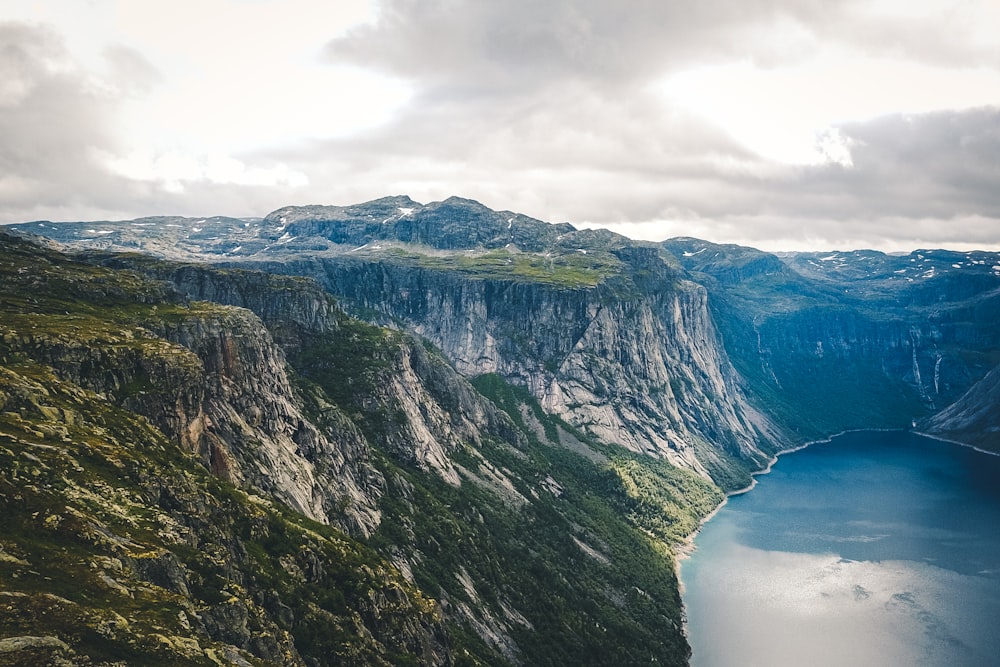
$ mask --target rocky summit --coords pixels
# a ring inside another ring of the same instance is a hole
[[[675,569],[676,553],[726,493],[745,487],[777,452],[849,428],[913,429],[1000,452],[1000,253],[927,250],[899,256],[867,251],[777,254],[683,238],[653,243],[541,221],[460,198],[425,204],[400,196],[349,206],[285,207],[258,219],[149,217],[130,221],[23,223],[0,233],[0,665],[398,665],[686,664],[689,654]]]

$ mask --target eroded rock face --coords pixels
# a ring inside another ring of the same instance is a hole
[[[451,484],[460,485],[461,478],[452,460],[452,453],[466,445],[478,448],[485,437],[493,437],[517,446],[525,437],[493,404],[484,399],[438,355],[427,351],[422,345],[405,336],[394,352],[391,366],[382,373],[373,392],[367,399],[370,408],[392,405],[396,413],[392,420],[387,420],[383,444],[402,461],[414,463],[422,469],[434,471]]]
[[[335,523],[355,533],[368,534],[378,525],[378,474],[367,462],[367,451],[356,429],[348,427],[327,437],[304,416],[287,377],[283,355],[260,320],[248,310],[223,306],[206,306],[183,310],[169,318],[147,318],[139,329],[111,331],[88,338],[48,332],[20,336],[7,344],[15,349],[23,349],[52,367],[61,378],[103,395],[119,405],[143,415],[184,448],[197,453],[216,474],[236,484],[255,487],[270,493],[318,522]]]
[[[199,448],[206,462],[224,473],[231,472],[231,443],[253,436],[254,430],[271,428],[263,439],[280,444],[273,451],[289,451],[285,434],[297,445],[297,453],[327,471],[306,484],[340,490],[349,502],[374,507],[385,481],[368,462],[369,442],[340,410],[322,401],[313,407],[321,434],[298,412],[284,370],[286,359],[263,343],[247,341],[257,324],[250,322],[246,327],[222,325],[196,333],[180,329],[163,334],[189,348],[198,347],[209,374],[227,381],[215,383],[215,395],[227,397],[217,408],[219,415],[196,414],[187,419],[187,431],[196,430],[199,445],[180,429],[190,446]],[[464,443],[478,445],[486,435],[516,443],[523,438],[506,417],[480,395],[442,358],[408,336],[392,336],[371,366],[380,368],[377,379],[351,397],[363,412],[382,415],[377,444],[393,452],[398,459],[435,472],[454,485],[460,484],[460,478],[449,455]],[[138,269],[149,276],[170,282],[188,298],[224,303],[252,310],[261,319],[286,355],[297,358],[312,346],[354,334],[340,329],[339,320],[347,317],[328,293],[310,279],[249,271],[152,262],[112,256],[103,264]],[[254,466],[265,488],[293,488],[296,477],[308,478],[310,472],[288,456],[281,466],[276,459]],[[206,419],[215,425],[234,425],[221,440],[203,430]],[[359,519],[361,531],[368,533],[378,520],[377,514]],[[279,483],[260,476],[271,470],[290,470]],[[346,372],[320,358],[326,378]],[[263,398],[271,411],[280,410],[281,414],[263,415],[259,401]],[[232,390],[242,387],[245,394],[237,400]],[[299,371],[309,378],[314,369],[306,366]],[[278,398],[259,395],[269,387]],[[300,491],[296,502],[306,502]]]
[[[197,452],[215,472],[238,484],[253,486],[267,491],[308,516],[325,523],[345,521],[340,515],[343,507],[348,507],[348,529],[368,535],[378,524],[377,493],[379,486],[359,482],[378,474],[366,463],[366,450],[355,432],[331,434],[335,441],[318,430],[300,410],[286,372],[284,357],[260,319],[244,309],[228,308],[217,316],[164,324],[158,334],[194,352],[204,365],[202,402],[179,428],[171,431],[187,447]]]
[[[776,428],[746,402],[737,377],[722,348],[709,311],[705,289],[676,275],[651,249],[622,255],[627,269],[635,276],[629,285],[601,284],[594,288],[567,289],[545,284],[495,280],[468,280],[452,274],[389,264],[328,261],[284,266],[290,272],[310,271],[334,293],[365,309],[381,312],[435,344],[460,373],[470,377],[493,372],[527,388],[549,410],[605,442],[656,455],[706,474],[705,462],[698,457],[731,456],[758,462],[766,459],[762,444],[781,440]]]
[[[928,433],[996,452],[1000,452],[1000,372],[1000,367],[996,367],[955,402],[943,410],[920,423],[919,428]]]
[[[346,456],[368,451],[358,430],[338,441],[336,409],[295,393],[281,352],[258,317],[243,308],[185,301],[179,294],[131,273],[95,268],[0,234],[0,305],[0,514],[3,518],[0,555],[6,590],[0,591],[0,618],[8,636],[0,646],[1,662],[13,664],[268,664],[296,666],[337,663],[385,665],[414,660],[422,664],[452,664],[448,632],[437,605],[370,549],[341,531],[307,518],[348,526],[360,533],[377,525],[378,514],[366,513],[380,493],[377,480],[364,480],[365,495],[354,503],[343,500],[364,460]],[[205,456],[215,476],[181,447]],[[340,448],[351,437],[357,448]],[[218,478],[239,482],[245,492]]]

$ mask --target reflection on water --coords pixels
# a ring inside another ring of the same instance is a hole
[[[681,565],[689,633],[695,667],[869,665],[985,666],[998,664],[1000,635],[995,626],[1000,607],[1000,458],[904,433],[851,433],[783,457],[751,493],[735,497],[701,530],[694,555]]]

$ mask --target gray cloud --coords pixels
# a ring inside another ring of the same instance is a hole
[[[109,71],[101,74],[86,69],[73,59],[57,32],[42,26],[8,22],[0,25],[0,223],[46,218],[60,220],[123,218],[154,214],[245,214],[262,213],[285,204],[298,194],[291,188],[256,188],[195,182],[182,193],[165,191],[161,183],[134,180],[110,171],[106,158],[131,148],[123,145],[117,126],[123,101],[149,92],[163,77],[140,52],[121,46],[109,47],[103,54]]]
[[[17,24],[1,24],[0,29],[0,70],[6,83],[0,111],[0,216],[20,215],[38,208],[40,204],[57,200],[66,206],[85,205],[100,199],[117,199],[121,193],[112,193],[107,179],[95,170],[94,151],[114,146],[110,102],[73,72],[62,44],[55,34],[43,28]]]
[[[647,83],[664,74],[691,66],[750,59],[766,66],[792,62],[812,52],[824,39],[854,45],[871,54],[905,56],[936,65],[989,63],[996,53],[960,37],[973,28],[956,15],[894,21],[865,12],[864,3],[852,2],[631,2],[625,7],[597,0],[544,3],[521,0],[500,4],[460,0],[425,2],[390,0],[381,3],[377,20],[329,43],[326,55],[332,62],[350,61],[407,78],[417,85],[418,102],[393,125],[357,140],[326,147],[372,179],[406,180],[418,190],[441,194],[448,184],[462,186],[467,196],[496,196],[499,205],[536,207],[526,212],[543,217],[608,224],[663,220],[695,220],[702,230],[745,240],[812,239],[823,242],[901,239],[911,231],[943,240],[978,239],[991,244],[1000,242],[996,229],[970,220],[999,217],[995,110],[890,117],[839,127],[851,143],[854,167],[774,165],[749,153],[720,131],[650,96]],[[385,164],[416,162],[432,160],[435,167],[408,178]],[[651,224],[642,232],[650,238],[662,224]]]
[[[864,14],[861,0],[708,0],[696,3],[637,0],[627,3],[586,0],[482,2],[471,0],[383,0],[375,20],[329,42],[322,55],[327,63],[359,65],[407,80],[415,95],[389,122],[350,137],[259,148],[234,157],[252,165],[284,165],[308,175],[308,186],[256,186],[185,181],[183,192],[109,173],[97,155],[124,153],[114,124],[124,101],[145,96],[164,79],[141,51],[120,46],[105,50],[107,69],[101,76],[79,69],[55,33],[39,27],[3,24],[0,33],[0,219],[120,217],[157,213],[260,215],[288,203],[352,203],[388,194],[408,194],[423,202],[458,194],[548,220],[614,226],[628,234],[657,239],[680,233],[775,248],[789,241],[823,248],[864,244],[901,249],[912,243],[1000,245],[1000,112],[995,108],[893,116],[838,126],[850,143],[853,165],[792,166],[773,163],[753,154],[719,128],[655,95],[649,84],[667,74],[695,66],[752,60],[763,66],[794,63],[833,43],[940,65],[989,65],[998,51],[962,38],[971,29],[961,17],[889,21]]]
[[[810,24],[844,3],[836,2],[819,3],[814,0],[704,0],[700,2],[664,2],[660,0],[634,0],[625,4],[594,0],[547,2],[512,0],[501,3],[486,3],[473,0],[382,0],[376,23],[361,26],[328,44],[327,55],[331,60],[348,60],[382,68],[391,73],[419,79],[432,89],[460,89],[467,95],[530,89],[558,80],[585,79],[613,86],[642,81],[681,67],[718,62],[735,57],[772,61],[800,55],[795,44],[784,44],[769,37],[769,31],[783,21]]]
[[[1000,67],[1000,46],[990,33],[985,39],[975,37],[985,26],[977,24],[985,20],[981,12],[975,10],[976,3],[955,3],[946,9],[923,16],[878,16],[871,13],[871,3],[859,0],[841,12],[832,12],[811,26],[819,38],[852,45],[872,55],[899,58],[931,65],[951,67]],[[982,6],[989,7],[988,2],[980,2]]]
[[[871,217],[892,216],[903,218],[946,218],[954,216],[1000,217],[1000,108],[988,107],[961,111],[945,111],[912,115],[892,115],[866,122],[840,125],[841,133],[851,141],[854,167],[847,169],[832,166],[803,170],[790,190],[801,193],[807,202],[811,197],[836,202],[836,210],[846,215]]]
[[[121,45],[112,45],[105,50],[104,55],[110,67],[110,79],[114,81],[120,94],[128,96],[140,96],[149,92],[164,80],[162,73],[139,52],[132,48]]]

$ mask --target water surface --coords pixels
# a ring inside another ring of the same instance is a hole
[[[697,536],[695,553],[681,567],[694,667],[764,666],[917,665],[958,667],[1000,665],[1000,457],[902,432],[865,432],[846,434],[780,458],[769,475],[760,476],[754,491],[732,498]]]

